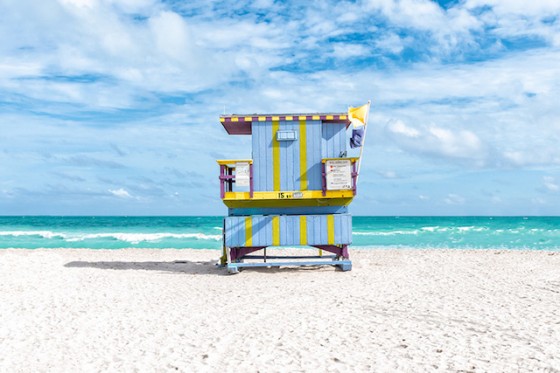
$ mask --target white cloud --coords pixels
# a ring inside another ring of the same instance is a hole
[[[92,8],[96,5],[97,1],[95,0],[60,0],[60,3],[64,5],[69,5],[79,7],[83,7],[91,9]]]
[[[149,19],[149,27],[155,39],[155,44],[158,50],[166,56],[184,62],[188,62],[188,57],[193,53],[189,53],[192,41],[187,25],[183,18],[174,12],[165,11]]]
[[[541,17],[552,16],[556,14],[560,14],[560,3],[556,0],[540,0],[536,1],[516,0],[465,0],[465,8],[470,9],[477,7],[489,6],[492,7],[493,11],[499,15],[511,14],[528,17],[535,16]]]
[[[399,178],[399,176],[395,171],[391,170],[386,170],[388,171],[384,171],[380,172],[380,175],[385,178],[388,179],[395,179]]]
[[[375,42],[376,46],[382,50],[387,51],[394,54],[400,54],[404,48],[404,43],[403,39],[394,33],[389,33]]]
[[[463,45],[467,45],[473,42],[471,32],[479,30],[483,27],[480,21],[467,10],[460,7],[455,7],[446,11],[440,7],[437,3],[429,0],[370,0],[368,4],[369,9],[374,11],[381,12],[389,21],[394,26],[405,29],[412,29],[429,32],[434,39],[434,44],[431,50],[437,55],[446,55],[456,48],[460,48]],[[393,54],[399,48],[398,44],[390,43],[389,39],[389,45],[394,45]]]
[[[407,125],[403,122],[399,120],[395,120],[397,121],[393,121],[388,124],[388,130],[392,133],[397,135],[401,135],[405,137],[412,138],[417,138],[420,136],[420,132],[418,130]]]
[[[558,47],[558,33],[560,30],[560,24],[556,22],[545,23],[546,20],[553,20],[560,15],[560,2],[553,0],[543,0],[535,1],[513,0],[508,1],[498,0],[467,0],[464,5],[465,10],[473,10],[484,7],[488,9],[482,16],[487,26],[492,29],[495,34],[502,37],[536,36],[547,40]]]
[[[362,57],[366,57],[370,54],[370,50],[366,46],[358,44],[342,43],[336,43],[333,48],[334,55],[340,58]]]
[[[465,204],[466,200],[465,198],[457,194],[448,194],[446,198],[444,200],[445,203],[449,205],[461,205]]]
[[[122,188],[118,188],[120,189],[110,190],[112,189],[108,190],[111,194],[117,197],[122,198],[132,198],[132,197],[129,192]]]
[[[545,176],[544,178],[543,176],[543,183],[545,187],[548,191],[555,192],[559,191],[560,189],[560,185],[556,182],[554,178],[549,176]]]
[[[434,24],[440,24],[445,18],[444,12],[436,3],[426,0],[385,0],[381,1],[375,0],[371,0],[367,3],[370,9],[380,11],[391,21],[397,25],[403,27],[412,27],[422,29],[431,29],[435,28]]]
[[[504,158],[512,164],[514,165],[521,166],[525,165],[527,162],[528,164],[525,154],[519,151],[507,151],[503,153]]]
[[[436,144],[438,148],[440,148],[443,154],[455,157],[468,158],[472,157],[477,158],[476,154],[480,153],[482,150],[482,143],[478,137],[473,133],[467,130],[460,130],[455,132],[448,129],[437,127],[432,125],[427,128],[428,133],[436,140],[431,144]]]
[[[0,79],[5,79],[7,80],[13,77],[37,75],[41,73],[42,67],[40,63],[26,62],[20,61],[16,59],[5,59],[0,65]]]
[[[491,203],[494,204],[502,204],[503,202],[503,198],[497,195],[492,195],[490,199]]]
[[[392,121],[387,124],[386,131],[396,144],[409,151],[416,152],[420,154],[461,159],[466,160],[474,160],[479,164],[484,161],[486,154],[483,144],[476,134],[470,131],[458,128],[454,129],[441,127],[434,125],[421,126],[419,125],[415,128],[400,121]]]

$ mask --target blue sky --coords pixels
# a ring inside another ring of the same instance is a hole
[[[0,4],[0,215],[23,214],[79,215],[224,215],[225,209],[219,199],[216,159],[250,157],[250,137],[227,136],[217,119],[222,112],[241,113],[345,111],[348,106],[373,101],[358,197],[350,209],[356,215],[560,215],[560,2],[556,0],[473,0],[453,1],[399,0],[286,2],[275,1],[44,0],[3,0]]]

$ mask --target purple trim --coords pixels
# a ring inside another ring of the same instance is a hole
[[[326,251],[330,252],[336,255],[344,258],[347,259],[349,258],[348,245],[337,246],[331,245],[313,245],[313,247]]]
[[[253,164],[251,163],[249,164],[250,174],[250,198],[253,198]]]
[[[358,174],[356,168],[356,162],[352,162],[352,164],[353,168],[351,176],[352,174],[353,187],[352,185],[353,194],[356,195],[357,193],[357,176]]]
[[[226,176],[227,190],[228,192],[232,192],[233,190],[233,182],[235,181],[235,177],[233,174],[233,168],[227,167],[226,166],[227,176]]]
[[[220,165],[220,174],[219,178],[220,182],[220,198],[223,199],[224,199],[225,195],[224,184],[224,179],[225,169],[224,171],[225,166],[224,165]]]
[[[231,248],[230,249],[230,253],[231,261],[234,262],[240,259],[244,256],[248,254],[252,253],[265,248],[266,247],[233,247]]]
[[[326,165],[323,161],[321,166],[322,170],[322,195],[325,196],[326,196]]]
[[[235,135],[248,135],[252,134],[252,129],[251,122],[247,122],[243,121],[239,122],[231,122],[231,119],[222,123],[228,134]]]
[[[266,245],[261,247],[230,247],[230,258],[232,263],[242,259],[247,255],[260,250],[266,249]],[[313,245],[313,247],[329,252],[345,259],[349,259],[348,245],[334,246],[336,245]],[[297,256],[293,256],[292,259],[298,258]],[[305,256],[301,257],[305,259]]]
[[[343,246],[342,244],[342,257],[347,259],[349,258],[348,245],[344,244]]]

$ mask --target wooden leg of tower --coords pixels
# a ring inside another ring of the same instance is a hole
[[[349,259],[348,245],[342,245],[342,257],[345,259]]]
[[[227,265],[228,261],[228,256],[226,244],[225,219],[223,220],[222,237],[222,241],[223,245],[222,250],[222,255],[220,258],[220,266],[223,267]]]
[[[338,267],[343,271],[351,271],[352,267],[352,263],[349,259],[348,245],[342,245],[341,250],[341,255],[342,259],[341,263]]]
[[[226,251],[227,258],[226,259],[227,265],[226,263],[227,272],[230,274],[238,274],[240,270],[237,264],[240,261],[237,259],[237,252],[238,248],[227,248]],[[234,258],[236,259],[231,259]]]
[[[224,243],[222,251],[222,256],[220,258],[220,266],[222,267],[227,265],[227,248]]]

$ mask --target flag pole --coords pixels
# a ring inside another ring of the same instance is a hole
[[[364,135],[362,141],[358,162],[357,172],[356,179],[356,184],[357,186],[359,175],[360,177],[360,170],[362,162],[362,154],[364,149],[368,126],[369,114],[371,104],[371,100],[368,100],[368,106],[365,119],[364,130]]]

